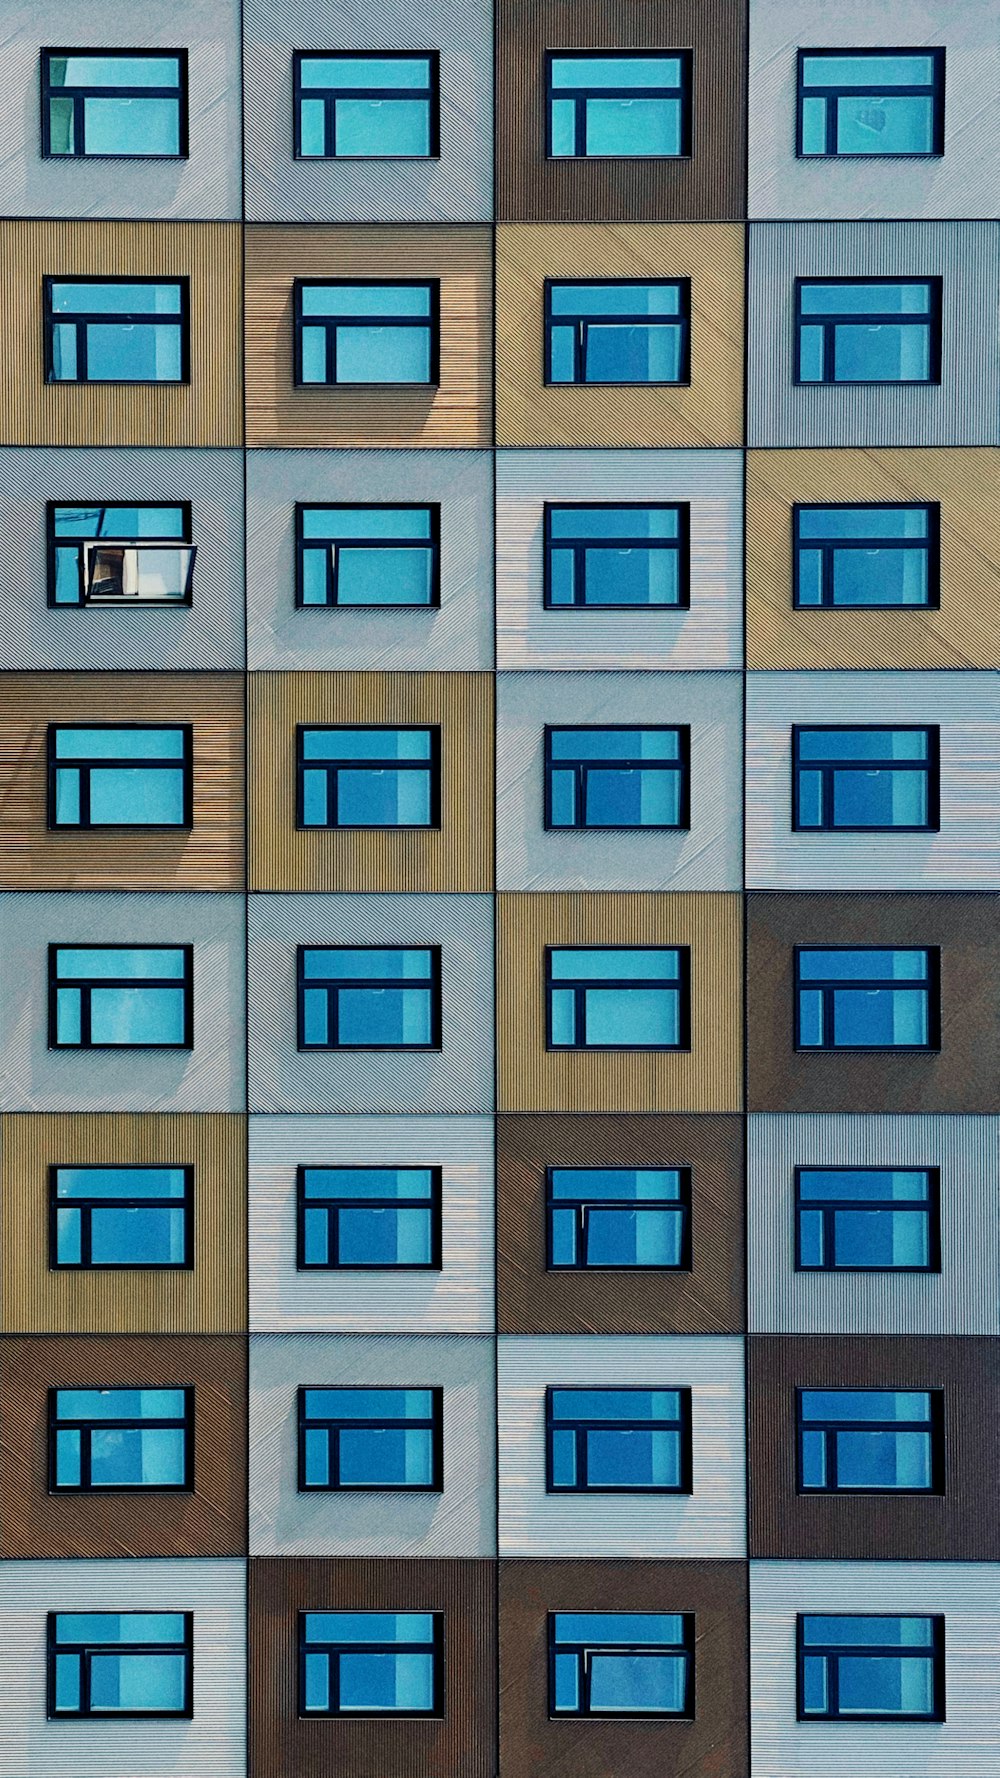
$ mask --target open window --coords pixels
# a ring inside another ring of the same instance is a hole
[[[182,607],[191,605],[196,546],[192,543],[191,507],[188,503],[136,505],[93,503],[66,504],[50,503],[48,510],[49,603],[56,606],[143,605]]]

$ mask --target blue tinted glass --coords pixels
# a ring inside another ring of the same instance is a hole
[[[300,66],[302,87],[344,91],[369,88],[409,90],[427,88],[430,80],[430,59],[390,56],[332,57],[303,57]]]
[[[550,951],[550,969],[553,980],[607,981],[648,980],[677,981],[680,973],[680,952],[674,949],[560,949]]]
[[[148,1419],[183,1418],[185,1413],[185,1396],[182,1389],[60,1389],[55,1391],[57,1417],[61,1419]]]
[[[428,1045],[432,1038],[432,1010],[429,992],[426,988],[398,989],[376,989],[342,988],[338,996],[339,1042],[344,1045],[371,1046],[388,1045],[395,1046]]]
[[[843,97],[837,105],[837,126],[836,151],[838,155],[931,155],[934,150],[934,134],[935,110],[932,95]]]
[[[337,157],[424,158],[430,154],[430,108],[427,99],[367,98],[340,98],[336,104],[334,148]]]
[[[109,1613],[95,1612],[91,1613],[56,1613],[56,1638],[62,1644],[87,1643],[117,1644],[154,1643],[183,1643],[186,1635],[184,1615],[179,1612],[154,1613],[148,1612]]]
[[[610,1198],[628,1200],[680,1198],[682,1191],[682,1177],[679,1171],[670,1169],[571,1169],[553,1168],[550,1175],[551,1191],[554,1198],[582,1201]]]
[[[430,552],[416,549],[355,549],[341,546],[337,552],[338,568],[337,602],[341,605],[429,605],[433,596],[433,567]]]
[[[178,86],[180,77],[179,57],[167,55],[141,56],[107,51],[97,55],[78,53],[65,56],[48,55],[48,75],[50,86],[57,88],[90,87],[161,87]]]
[[[432,532],[431,508],[427,507],[413,508],[398,508],[387,506],[375,508],[324,507],[302,507],[302,529],[304,538],[364,540],[430,539]]]
[[[550,286],[551,312],[553,316],[593,317],[630,316],[668,317],[681,315],[682,288],[679,283],[555,283]]]
[[[930,1178],[925,1170],[803,1169],[799,1173],[799,1195],[805,1199],[834,1200],[838,1198],[882,1200],[930,1200]]]
[[[430,334],[426,328],[365,326],[353,323],[339,326],[337,333],[336,372],[338,382],[377,383],[427,383],[430,379]]]
[[[372,284],[368,285],[333,284],[329,285],[305,285],[300,286],[301,312],[303,316],[346,317],[429,317],[431,312],[431,290],[429,285]]]
[[[918,315],[929,313],[931,301],[931,284],[921,281],[890,283],[836,282],[826,283],[805,280],[800,283],[801,313],[835,317],[856,315],[886,317],[903,314]]]
[[[653,507],[633,506],[611,507],[553,507],[549,508],[550,533],[553,539],[619,539],[633,541],[648,539],[676,539],[679,535],[680,509],[676,507]]]
[[[564,1643],[637,1644],[669,1645],[683,1642],[684,1620],[680,1614],[614,1613],[554,1613],[554,1632],[556,1641]]]
[[[934,60],[930,55],[885,52],[875,55],[853,55],[849,51],[825,54],[812,53],[802,58],[803,85],[849,89],[853,86],[889,87],[895,85],[914,86],[932,83],[934,76]]]
[[[82,282],[53,282],[51,286],[51,306],[55,314],[141,315],[145,314],[180,315],[182,306],[180,283],[131,283],[124,281],[90,283]]]
[[[680,379],[683,347],[681,331],[676,325],[615,324],[602,322],[588,324],[584,337],[584,378],[590,382],[622,382],[633,383],[663,382],[674,383]]]
[[[165,947],[146,948],[112,947],[101,949],[60,947],[56,953],[59,979],[142,977],[182,979],[186,972],[186,959],[183,950]]]
[[[554,1389],[551,1393],[551,1409],[553,1418],[568,1419],[634,1421],[676,1420],[681,1413],[681,1396],[677,1390]]]
[[[304,1391],[305,1413],[311,1417],[387,1420],[396,1419],[425,1419],[431,1416],[433,1409],[433,1396],[430,1390],[379,1388],[309,1388]]]
[[[344,1612],[306,1612],[305,1617],[305,1634],[307,1642],[382,1643],[386,1645],[428,1642],[433,1641],[433,1613]]]
[[[687,1668],[685,1658],[676,1656],[626,1655],[613,1656],[601,1652],[592,1657],[589,1704],[591,1712],[603,1712],[648,1714],[680,1712],[685,1706]]]
[[[430,760],[432,741],[430,729],[344,729],[306,729],[302,735],[303,756],[310,760],[348,761],[353,760]]]
[[[83,104],[85,153],[89,156],[148,156],[177,157],[180,153],[180,110],[177,98],[145,96],[116,98],[86,97]]]
[[[355,950],[307,948],[303,950],[303,967],[306,978],[390,980],[401,978],[430,979],[432,953],[425,949],[396,949],[368,948]]]
[[[925,507],[861,507],[850,508],[822,507],[800,507],[797,514],[799,535],[804,538],[830,539],[847,538],[862,540],[887,538],[900,540],[927,538],[929,526],[929,509]]]
[[[811,760],[926,760],[929,754],[930,731],[923,729],[861,729],[836,728],[832,729],[798,729],[798,756]]]
[[[551,61],[551,80],[554,88],[600,89],[605,88],[679,88],[682,80],[682,64],[679,57],[656,55],[613,55],[599,57],[588,56],[552,56]]]
[[[91,1043],[104,1045],[182,1045],[185,1037],[185,997],[182,989],[164,988],[95,988],[91,992]]]
[[[798,954],[799,975],[802,980],[824,979],[850,981],[883,980],[894,979],[926,982],[929,974],[928,952],[924,950],[843,949],[839,950],[803,949]]]

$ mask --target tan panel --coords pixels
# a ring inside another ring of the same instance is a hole
[[[769,450],[748,453],[746,494],[747,558],[747,665],[753,669],[994,669],[1000,666],[1000,451],[989,449],[906,449],[870,450]],[[829,502],[941,502],[941,601],[939,610],[892,609],[883,611],[798,609],[792,606],[792,505]]]
[[[9,1115],[0,1120],[0,1224],[3,1333],[210,1333],[246,1331],[246,1121],[241,1115],[203,1114],[142,1115],[81,1113],[66,1115]],[[48,1266],[48,1169],[50,1165],[193,1165],[194,1169],[194,1265],[190,1271],[49,1271]]]
[[[250,445],[328,448],[348,446],[488,446],[492,444],[491,361],[491,230],[487,227],[424,226],[365,226],[281,227],[258,225],[246,229],[246,300],[247,432]],[[440,280],[440,379],[438,388],[295,388],[293,362],[293,284],[295,277],[390,279],[426,277]]]
[[[594,1112],[737,1111],[741,1109],[742,1031],[741,896],[735,893],[519,894],[498,896],[497,1029],[500,1109]],[[681,945],[690,947],[691,1009],[691,1050],[686,1052],[545,1051],[545,946],[574,945]]]
[[[4,674],[0,721],[0,887],[19,889],[242,889],[244,874],[243,780],[244,776],[244,694],[241,674]],[[47,731],[49,723],[114,722],[189,722],[193,728],[193,827],[177,831],[112,830],[103,832],[50,832],[47,827]]]
[[[0,257],[5,295],[5,323],[0,350],[0,406],[3,443],[23,445],[146,445],[239,446],[242,442],[241,330],[241,229],[239,224],[10,220],[0,222]],[[191,374],[187,385],[45,383],[44,379],[42,277],[59,276],[185,276],[189,277]]]
[[[497,441],[499,445],[680,447],[739,446],[743,437],[743,228],[733,224],[613,225],[503,225],[496,230],[497,330]],[[544,282],[546,278],[665,278],[688,277],[691,281],[691,386],[668,387],[544,386]]]
[[[421,674],[403,673],[265,673],[250,675],[251,771],[251,887],[256,890],[415,892],[478,892],[492,889],[493,827],[493,677],[486,673]],[[441,827],[437,830],[390,830],[296,831],[295,758],[297,724],[356,722],[383,724],[427,723],[441,728]]]

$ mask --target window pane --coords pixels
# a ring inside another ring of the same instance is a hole
[[[173,97],[151,97],[137,98],[87,97],[84,102],[84,124],[87,155],[176,156],[180,155],[180,117],[178,101]]]
[[[657,988],[587,988],[584,1041],[589,1044],[674,1045],[680,1042],[680,1004],[676,990]]]
[[[609,950],[591,949],[553,949],[550,954],[550,966],[553,979],[566,979],[623,981],[631,979],[678,980],[680,972],[680,953],[673,949],[643,950],[622,948]]]
[[[931,96],[908,95],[904,97],[876,96],[840,99],[837,108],[837,153],[867,155],[930,155],[934,149],[934,102]]]
[[[585,154],[592,156],[649,157],[674,157],[682,153],[681,120],[681,105],[678,99],[628,97],[586,100]]]
[[[618,1655],[594,1654],[591,1665],[590,1708],[597,1711],[648,1713],[677,1713],[683,1710],[685,1701],[686,1659],[682,1656]]]
[[[349,317],[383,316],[406,317],[429,317],[431,310],[431,294],[429,285],[372,284],[368,285],[334,284],[329,285],[304,284],[300,287],[301,311],[304,316]]]
[[[340,157],[427,157],[430,152],[430,110],[426,99],[398,100],[340,98],[336,107],[335,153]]]
[[[348,325],[340,325],[337,335],[337,380],[341,382],[376,383],[427,383],[430,379],[430,336],[427,329]]]
[[[839,1659],[839,1711],[845,1714],[878,1712],[888,1714],[909,1714],[932,1715],[934,1706],[933,1663],[929,1659],[905,1658],[854,1657],[847,1655]]]
[[[182,989],[158,988],[95,988],[91,992],[91,1040],[93,1044],[130,1045],[182,1045],[185,1033],[185,997]]]

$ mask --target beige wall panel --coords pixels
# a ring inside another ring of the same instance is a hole
[[[8,220],[0,222],[0,259],[5,297],[5,320],[0,347],[0,437],[5,444],[238,446],[242,444],[241,322],[241,230],[239,224]],[[188,276],[190,308],[190,383],[182,385],[45,383],[44,379],[42,277],[59,276]]]
[[[741,896],[733,893],[680,893],[582,894],[509,893],[498,896],[497,1029],[500,1109],[533,1111],[700,1112],[739,1111],[742,1107],[742,1027]],[[547,1051],[545,1047],[545,946],[558,945],[650,946],[675,944],[690,947],[691,1049],[684,1052]]]
[[[248,444],[332,448],[348,446],[488,446],[492,444],[491,271],[491,231],[488,227],[348,225],[297,227],[256,225],[246,229],[246,351]],[[440,279],[440,371],[438,388],[295,388],[293,366],[294,278],[423,278]]]
[[[264,891],[478,892],[492,889],[493,829],[493,677],[485,673],[400,673],[271,673],[250,675],[251,888]],[[441,826],[435,830],[296,830],[296,725],[354,722],[385,725],[425,723],[440,727],[441,779]]]
[[[1000,451],[992,449],[908,449],[858,450],[772,450],[752,452],[747,455],[746,512],[747,538],[747,666],[754,669],[994,669],[1000,666]],[[941,512],[941,609],[795,609],[792,604],[792,506],[796,503],[940,502]]]
[[[741,445],[743,434],[743,229],[735,224],[532,225],[503,225],[496,230],[497,279],[497,441],[499,445],[569,446],[712,447]],[[546,278],[656,279],[687,276],[691,282],[691,386],[544,386],[544,282]]]
[[[7,1115],[0,1121],[0,1228],[2,1329],[3,1333],[239,1333],[246,1330],[246,1121],[241,1115],[197,1114],[145,1115],[79,1113],[70,1115]],[[194,1167],[194,1265],[189,1271],[49,1271],[48,1266],[48,1169],[51,1165],[190,1165]]]

